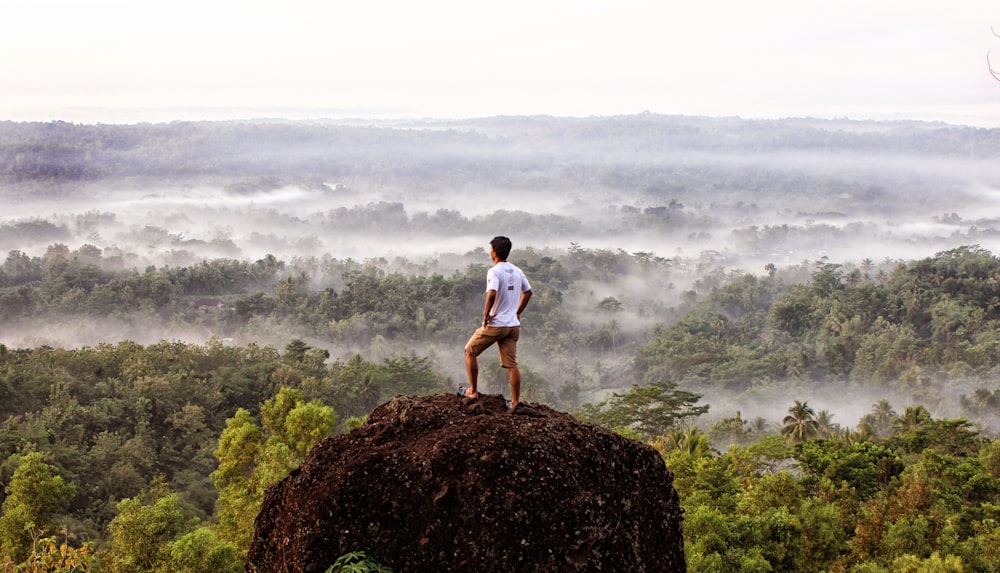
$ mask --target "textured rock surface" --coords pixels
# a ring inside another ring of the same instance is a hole
[[[313,449],[301,467],[267,491],[246,566],[251,573],[323,572],[338,556],[362,549],[396,572],[653,572],[685,570],[679,501],[662,458],[652,448],[542,406],[535,406],[545,417],[509,415],[500,396],[481,395],[478,400],[442,395],[427,397],[399,397],[376,408],[362,429],[326,440]]]

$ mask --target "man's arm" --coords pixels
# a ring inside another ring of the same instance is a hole
[[[497,295],[497,290],[486,290],[486,297],[483,314],[483,325],[484,327],[488,325],[490,318],[489,314],[494,305]]]
[[[520,316],[523,311],[527,306],[530,299],[532,295],[532,290],[527,290],[529,291],[522,292],[517,310],[517,314],[518,320],[520,320]]]

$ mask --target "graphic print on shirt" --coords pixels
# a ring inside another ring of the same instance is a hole
[[[494,290],[497,294],[489,313],[491,318],[490,325],[495,326],[518,326],[519,322],[516,312],[520,297],[520,293],[530,289],[526,279],[523,274],[517,267],[505,262],[501,262],[487,272],[487,290]]]

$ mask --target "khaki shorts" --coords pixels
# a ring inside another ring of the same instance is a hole
[[[466,354],[478,356],[494,343],[497,343],[502,367],[507,368],[517,367],[516,348],[521,326],[503,327],[484,326],[479,328],[475,331],[465,347]]]

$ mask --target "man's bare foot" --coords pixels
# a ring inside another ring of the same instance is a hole
[[[477,391],[473,391],[471,387],[459,387],[459,395],[463,397],[477,399],[479,395]]]

